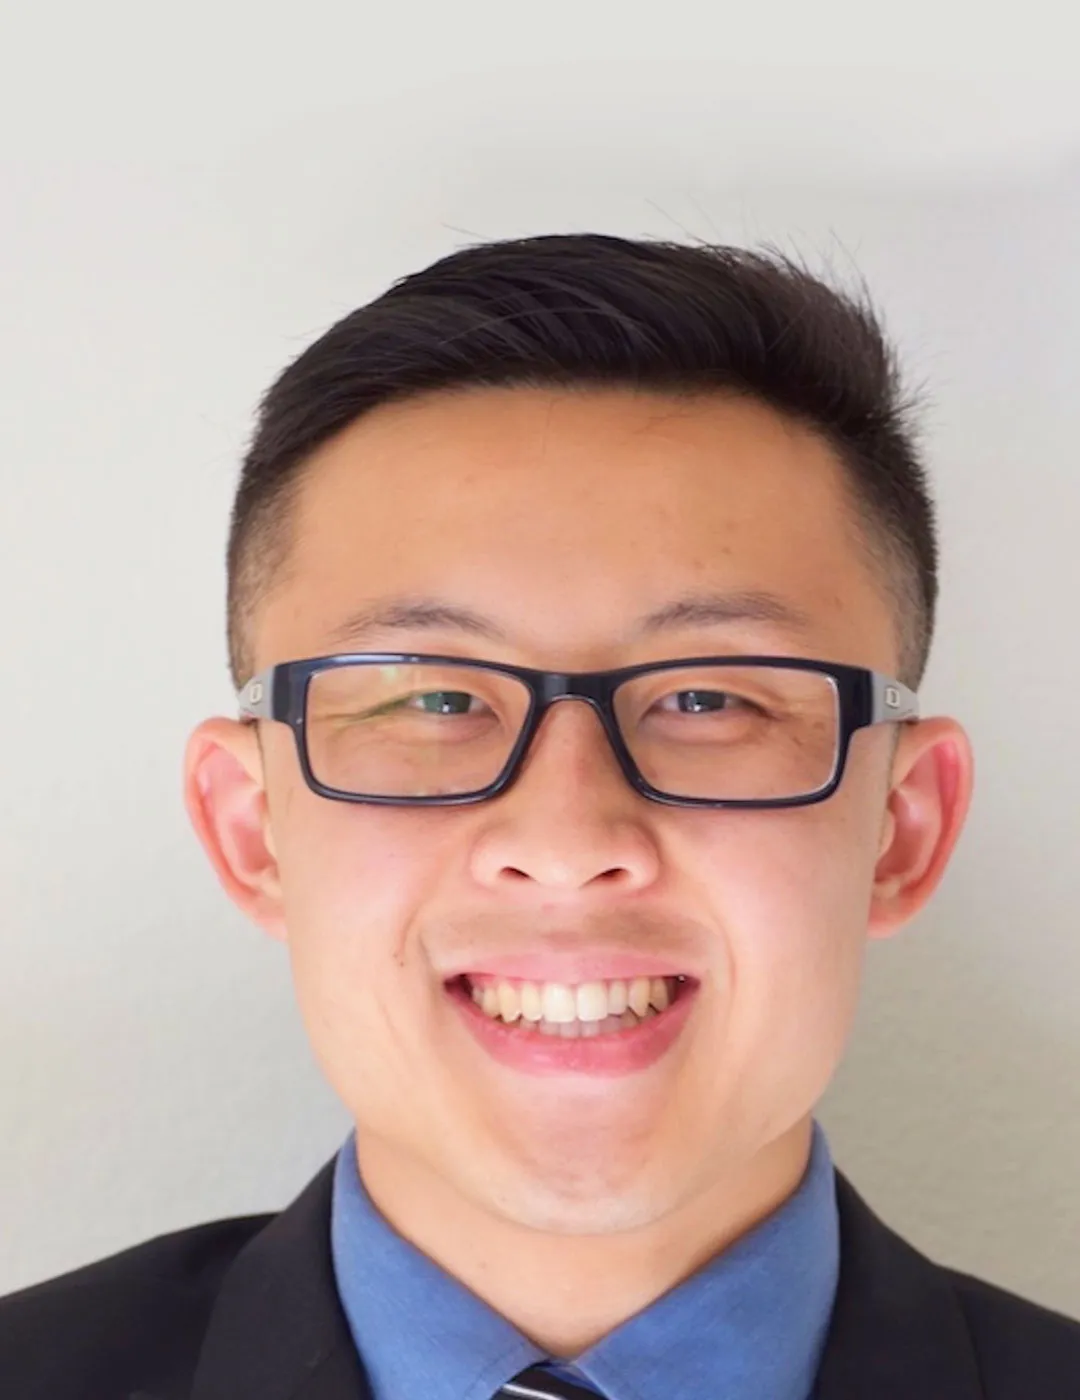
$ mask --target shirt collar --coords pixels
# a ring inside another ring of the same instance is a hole
[[[577,1357],[572,1368],[612,1400],[667,1400],[673,1394],[723,1394],[731,1400],[805,1400],[814,1379],[828,1330],[839,1273],[839,1230],[833,1164],[823,1130],[815,1121],[809,1166],[798,1189],[779,1209],[740,1240]],[[331,1218],[331,1246],[335,1277],[342,1305],[376,1400],[423,1393],[427,1400],[488,1400],[515,1372],[549,1357],[467,1287],[397,1233],[372,1203],[357,1169],[354,1130],[342,1145],[335,1162]]]

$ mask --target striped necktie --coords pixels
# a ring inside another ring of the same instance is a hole
[[[598,1392],[590,1387],[580,1385],[552,1374],[546,1367],[539,1365],[526,1367],[500,1388],[493,1400],[602,1400]]]

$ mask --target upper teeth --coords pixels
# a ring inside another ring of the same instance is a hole
[[[659,1012],[669,1005],[673,995],[674,984],[683,979],[638,977],[632,980],[592,981],[573,986],[556,983],[489,981],[481,983],[469,979],[472,998],[487,1015],[511,1022],[520,1018],[533,1022],[546,1021],[565,1024],[574,1021],[599,1022],[610,1016],[619,1016],[629,1008],[642,1017],[650,1004]]]

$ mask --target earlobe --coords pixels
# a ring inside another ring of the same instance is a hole
[[[950,718],[934,718],[910,727],[898,745],[872,891],[868,930],[870,938],[886,938],[908,922],[925,906],[942,879],[969,810],[973,785],[973,757],[970,742],[962,727]]]
[[[262,759],[253,728],[221,716],[200,723],[187,742],[184,763],[184,799],[190,820],[223,888],[238,908],[273,937],[285,941],[282,896],[276,852],[270,830]]]

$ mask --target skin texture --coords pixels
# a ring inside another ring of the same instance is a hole
[[[590,707],[564,702],[549,712],[517,783],[495,800],[470,807],[416,810],[331,802],[307,790],[285,725],[245,726],[221,716],[199,724],[185,750],[185,801],[196,831],[229,898],[288,951],[301,1013],[320,1067],[356,1122],[358,1165],[373,1200],[395,1228],[554,1355],[570,1358],[670,1289],[776,1209],[796,1189],[808,1162],[812,1114],[835,1071],[853,1024],[867,940],[890,936],[923,908],[940,880],[966,817],[973,783],[970,743],[956,720],[938,716],[901,729],[882,725],[855,735],[844,783],[828,802],[798,809],[743,812],[670,808],[641,798],[624,780]],[[717,395],[688,401],[634,393],[482,388],[386,406],[353,424],[313,456],[301,495],[293,557],[257,619],[256,666],[338,650],[416,650],[574,671],[703,654],[769,653],[846,662],[897,673],[894,618],[850,525],[840,465],[820,439],[756,403]],[[466,1033],[444,994],[443,978],[496,952],[583,947],[668,954],[701,980],[695,1009],[675,1049],[647,1072],[616,1078],[525,1078],[489,1060]],[[632,619],[693,588],[771,590],[804,609],[811,621],[798,632],[763,623],[694,627],[645,642],[622,641]],[[399,593],[434,594],[494,616],[512,640],[501,644],[446,630],[373,635],[351,649],[329,644],[331,630],[363,603]]]

